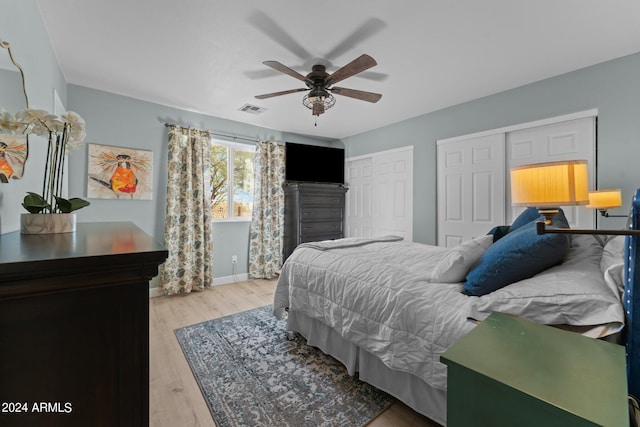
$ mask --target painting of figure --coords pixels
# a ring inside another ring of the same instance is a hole
[[[0,134],[0,183],[8,183],[10,179],[20,179],[23,175],[25,162],[28,155],[28,143],[26,135],[14,135]]]
[[[141,200],[151,200],[153,187],[152,178],[153,151],[94,144],[88,144],[88,165],[87,198],[121,199],[130,200],[136,199]]]

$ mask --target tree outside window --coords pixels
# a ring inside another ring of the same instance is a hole
[[[255,147],[249,145],[233,144],[213,140],[211,154],[211,186],[212,216],[214,220],[250,220],[253,206],[253,192],[254,180],[253,161],[255,153]]]

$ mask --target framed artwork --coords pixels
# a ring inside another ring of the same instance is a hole
[[[8,183],[10,179],[17,179],[22,178],[24,171],[24,167],[28,154],[28,139],[27,135],[18,135],[0,134],[0,183]]]
[[[88,163],[87,198],[139,200],[152,200],[153,183],[152,179],[153,151],[95,144],[88,144]]]

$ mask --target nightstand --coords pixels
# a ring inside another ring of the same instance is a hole
[[[448,366],[447,427],[480,426],[486,427],[515,426],[521,427],[628,426],[625,347],[499,313],[495,312],[441,356],[441,361]]]

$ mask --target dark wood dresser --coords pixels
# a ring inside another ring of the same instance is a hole
[[[300,243],[308,242],[335,239],[344,237],[345,197],[347,189],[344,185],[338,184],[306,183],[298,182],[286,182],[284,186],[285,200],[285,217],[284,244],[283,261],[287,258]]]
[[[0,235],[0,426],[149,426],[149,280],[158,273],[158,266],[167,258],[167,251],[134,224],[125,222],[107,223],[79,223],[75,233],[40,235],[22,235],[18,232]]]

